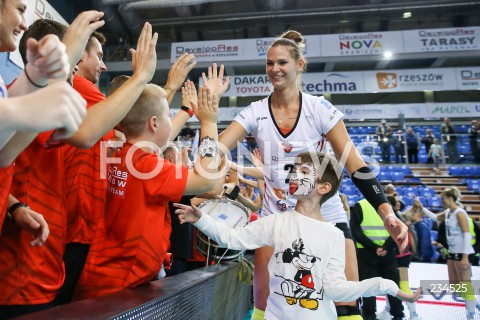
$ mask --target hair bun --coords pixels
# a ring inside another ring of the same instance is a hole
[[[291,40],[296,43],[299,47],[303,48],[305,45],[303,36],[298,31],[292,30],[286,30],[282,35],[281,34],[279,38],[282,38]]]

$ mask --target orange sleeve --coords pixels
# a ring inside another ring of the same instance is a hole
[[[75,76],[73,83],[73,87],[87,102],[87,108],[88,108],[106,99],[106,98],[97,86],[93,83],[83,77]]]

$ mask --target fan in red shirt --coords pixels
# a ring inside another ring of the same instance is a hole
[[[170,134],[172,125],[168,115],[169,111],[164,89],[150,83],[125,118],[120,123],[118,127],[126,136],[127,144],[115,154],[115,164],[108,165],[107,174],[108,185],[105,216],[97,232],[76,290],[75,299],[90,298],[121,290],[125,288],[148,282],[156,276],[160,269],[169,245],[171,226],[170,215],[168,211],[168,201],[178,201],[183,194],[195,194],[210,191],[214,187],[217,169],[211,169],[213,161],[218,160],[217,133],[218,99],[206,88],[199,88],[198,109],[196,103],[192,105],[201,124],[201,134],[200,155],[192,171],[185,166],[177,166],[159,157],[160,147],[165,145]],[[193,99],[195,92],[193,87],[193,92],[189,92]]]

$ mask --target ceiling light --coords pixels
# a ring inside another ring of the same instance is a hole
[[[410,12],[404,12],[402,17],[405,18],[410,18],[412,15],[412,13]]]
[[[392,52],[388,51],[387,50],[384,54],[384,58],[387,59],[391,59],[393,55]]]
[[[347,23],[350,21],[348,20],[341,20],[338,22],[343,23]]]

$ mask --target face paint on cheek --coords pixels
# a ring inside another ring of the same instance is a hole
[[[296,184],[290,184],[290,194],[297,196],[309,196],[313,191],[315,186],[316,172],[315,166],[312,164],[306,163],[297,167],[296,179],[295,180]],[[303,172],[302,168],[307,168],[306,173]]]

